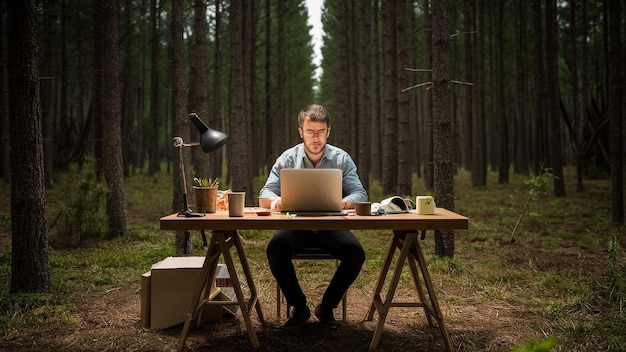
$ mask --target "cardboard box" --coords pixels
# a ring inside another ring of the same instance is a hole
[[[150,278],[149,303],[149,320],[151,329],[164,329],[184,322],[191,303],[192,297],[198,283],[200,273],[205,257],[169,257],[164,260],[152,266]],[[220,305],[207,305],[204,315],[203,323],[210,318],[220,320],[224,308]],[[213,281],[209,296],[212,300],[221,293]],[[142,292],[142,297],[146,293]]]
[[[141,326],[145,328],[150,328],[150,298],[151,294],[150,290],[151,286],[151,270],[142,275],[141,282],[141,293],[140,291],[141,299],[141,308],[140,312]]]

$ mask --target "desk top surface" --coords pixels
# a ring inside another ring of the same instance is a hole
[[[281,229],[298,230],[314,229],[321,230],[376,230],[380,229],[395,230],[441,230],[468,229],[469,223],[468,218],[443,208],[437,208],[434,215],[417,215],[416,213],[392,214],[377,216],[358,216],[352,211],[343,216],[290,216],[279,214],[272,214],[268,216],[257,215],[256,213],[247,213],[242,217],[229,217],[228,211],[219,211],[199,217],[178,217],[176,213],[160,218],[160,229],[165,230],[275,230]]]

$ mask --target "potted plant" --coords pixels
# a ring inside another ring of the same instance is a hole
[[[196,207],[198,212],[209,213],[216,213],[217,195],[217,191],[219,187],[219,182],[218,178],[213,179],[209,178],[193,178],[193,188],[195,193],[196,201]]]

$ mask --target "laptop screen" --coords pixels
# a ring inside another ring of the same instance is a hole
[[[280,169],[280,180],[282,204],[282,212],[341,212],[342,188],[342,171],[339,169]]]

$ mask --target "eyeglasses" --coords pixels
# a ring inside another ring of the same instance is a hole
[[[315,137],[320,137],[318,138],[326,137],[328,129],[324,129],[322,130],[315,131],[311,130],[305,130],[303,131],[303,135],[310,138]]]

